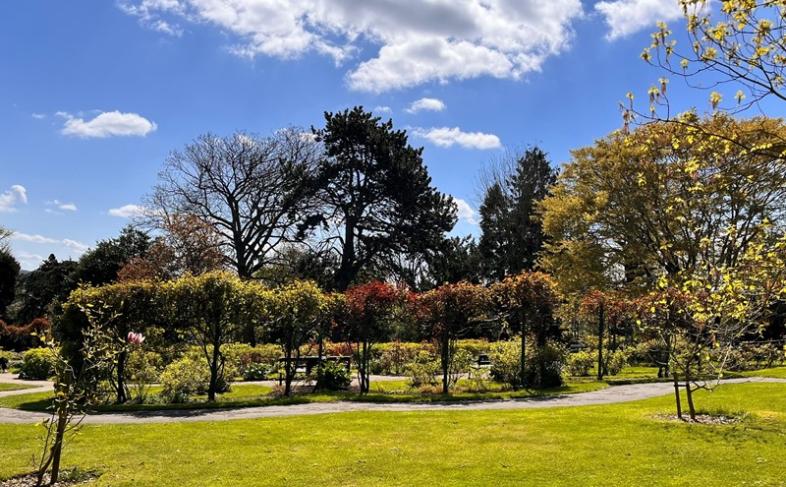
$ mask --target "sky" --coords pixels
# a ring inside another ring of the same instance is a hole
[[[361,105],[409,131],[411,144],[424,147],[424,158],[437,189],[456,197],[460,215],[456,234],[478,233],[479,171],[490,163],[534,144],[547,151],[554,166],[570,161],[570,150],[585,146],[622,125],[619,104],[630,90],[641,100],[663,74],[638,58],[660,18],[678,30],[681,22],[676,0],[269,0],[5,0],[0,7],[0,224],[15,231],[11,248],[24,269],[34,269],[51,252],[61,259],[78,257],[99,240],[113,237],[137,214],[168,153],[207,132],[223,135],[242,130],[263,135],[287,126],[321,126],[324,113]],[[707,94],[674,80],[669,87],[674,106],[707,108]]]

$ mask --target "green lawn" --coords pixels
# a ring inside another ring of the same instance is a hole
[[[740,485],[785,486],[784,446],[786,442],[786,386],[779,384],[722,385],[713,393],[697,394],[698,407],[709,410],[744,411],[751,413],[741,424],[720,426],[687,424],[662,420],[656,415],[672,410],[672,397],[616,405],[522,411],[468,411],[397,413],[355,413],[208,423],[184,423],[164,425],[86,426],[65,451],[65,464],[104,472],[95,485],[129,486],[386,485],[586,485],[713,486]],[[27,471],[41,429],[35,426],[0,425],[0,478]]]
[[[23,384],[5,383],[0,383],[0,392],[7,391],[11,391],[27,389],[35,387],[30,385]]]
[[[372,383],[371,393],[361,396],[353,392],[328,392],[297,394],[291,398],[271,397],[272,388],[264,386],[251,384],[234,384],[230,392],[220,395],[216,403],[207,403],[204,395],[191,397],[191,402],[184,404],[167,404],[157,403],[113,405],[101,406],[97,408],[99,412],[213,408],[246,407],[312,402],[356,401],[373,402],[442,402],[484,400],[496,400],[586,392],[607,387],[606,383],[586,382],[569,383],[561,387],[537,390],[505,391],[500,384],[490,383],[488,392],[456,392],[448,396],[437,393],[424,393],[409,387],[405,381],[397,381]],[[51,393],[37,393],[23,394],[0,398],[0,407],[14,408],[32,411],[46,411],[50,405]],[[149,394],[156,394],[161,388],[152,387]],[[461,382],[460,387],[468,387]]]
[[[742,375],[747,376],[772,377],[770,378],[781,378],[786,379],[786,366],[779,367],[775,367],[766,369],[762,369],[754,371],[747,371],[742,373]]]

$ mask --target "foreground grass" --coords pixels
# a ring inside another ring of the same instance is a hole
[[[782,366],[780,367],[776,367],[752,371],[748,371],[741,373],[741,375],[748,376],[757,376],[762,377],[781,378],[786,379],[786,366]]]
[[[66,449],[65,465],[104,472],[95,485],[130,486],[385,485],[678,485],[746,485],[785,486],[783,454],[786,443],[786,386],[779,384],[722,385],[713,393],[697,394],[698,407],[713,411],[746,411],[751,414],[740,424],[723,426],[695,425],[662,420],[656,416],[672,409],[671,397],[617,405],[520,411],[466,411],[399,413],[354,413],[209,423],[86,426]],[[0,479],[27,471],[40,429],[34,426],[0,425]]]
[[[9,391],[22,390],[32,388],[36,386],[28,385],[24,384],[6,383],[0,383],[0,392]]]

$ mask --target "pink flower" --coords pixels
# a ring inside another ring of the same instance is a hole
[[[129,344],[136,345],[140,345],[144,342],[145,338],[143,334],[141,333],[129,332],[127,336],[127,341]]]

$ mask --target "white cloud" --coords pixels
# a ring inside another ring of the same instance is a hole
[[[421,111],[443,111],[446,107],[445,103],[442,100],[434,98],[422,98],[415,101],[410,104],[410,105],[405,111],[409,113],[413,114],[417,113]]]
[[[48,116],[46,114],[40,113],[32,113],[31,115],[33,119],[40,120],[44,119]]]
[[[414,135],[428,140],[439,147],[451,147],[454,145],[458,145],[464,148],[485,150],[492,149],[496,149],[501,147],[501,141],[496,135],[479,132],[463,132],[459,127],[442,127],[426,129],[418,128],[413,129]]]
[[[14,255],[20,263],[22,269],[28,270],[32,270],[37,268],[46,258],[44,256],[24,251],[14,251]]]
[[[112,136],[145,136],[157,129],[157,124],[135,113],[124,113],[116,111],[101,113],[88,121],[65,112],[56,112],[58,116],[65,118],[65,123],[61,132],[65,135],[69,135],[84,138],[102,138]]]
[[[51,207],[44,210],[48,213],[60,214],[55,209],[64,211],[73,212],[79,211],[76,205],[77,204],[65,202],[55,199],[56,200],[46,202],[46,204]]]
[[[25,187],[20,185],[12,185],[9,189],[2,193],[0,193],[0,213],[6,213],[15,212],[17,204],[25,204],[28,202],[27,191]]]
[[[647,28],[655,29],[657,21],[671,21],[683,17],[683,12],[678,0],[605,0],[595,4],[594,8],[603,15],[610,30],[606,34],[607,40],[613,40],[627,36]]]
[[[70,239],[57,239],[37,234],[30,234],[19,232],[14,232],[11,237],[12,240],[36,244],[57,245],[62,245],[80,255],[86,252],[89,247],[83,243]]]
[[[124,0],[120,7],[154,29],[159,21],[166,26],[157,30],[165,31],[169,28],[179,31],[176,22],[211,24],[231,35],[235,43],[231,48],[234,53],[250,57],[262,55],[288,59],[312,52],[328,56],[338,65],[358,55],[368,44],[375,51],[370,59],[356,60],[346,76],[350,88],[363,91],[379,92],[427,83],[488,76],[518,80],[525,73],[539,70],[545,60],[566,50],[573,35],[572,23],[583,15],[581,0],[249,0]]]
[[[135,218],[144,216],[148,214],[148,210],[144,206],[132,204],[128,204],[121,207],[108,210],[108,214],[115,217],[126,218]]]
[[[392,108],[388,106],[377,106],[372,110],[374,113],[381,114],[391,114],[392,112]]]
[[[466,222],[472,225],[476,225],[479,223],[477,219],[477,213],[475,209],[473,209],[471,205],[464,200],[459,198],[453,198],[457,206],[457,215],[458,219]]]

